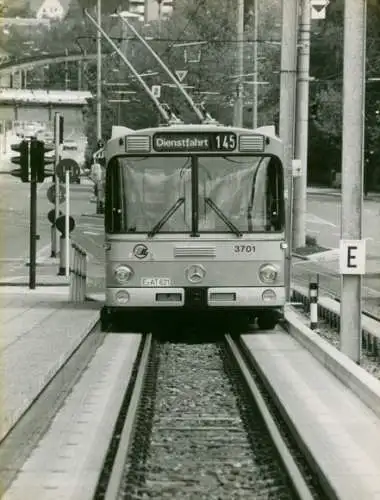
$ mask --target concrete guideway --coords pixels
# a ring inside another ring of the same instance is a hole
[[[69,498],[73,500],[89,500],[93,498],[101,470],[103,466],[116,421],[132,374],[142,337],[136,334],[128,335],[109,333],[81,378],[75,386],[55,418],[50,428],[21,468],[16,479],[2,498],[6,500],[24,500],[26,491],[29,497],[44,500],[65,500]]]
[[[279,329],[271,334],[242,335],[242,341],[250,359],[262,375],[269,391],[274,398],[277,406],[299,444],[318,473],[321,484],[332,498],[338,498],[342,500],[355,499],[371,500],[380,496],[380,477],[378,463],[378,452],[380,444],[380,382],[366,372],[296,320],[296,313],[288,312],[287,319],[292,325],[288,334]]]

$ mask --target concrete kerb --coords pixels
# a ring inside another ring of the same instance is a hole
[[[308,188],[307,191],[307,195],[326,196],[338,198],[342,197],[341,196],[341,191],[339,190],[335,190],[332,188]],[[376,192],[370,192],[366,197],[362,196],[365,201],[380,201],[380,193]]]
[[[288,333],[293,337],[316,358],[319,362],[339,379],[344,385],[350,389],[380,418],[380,381],[375,378],[366,371],[351,360],[311,330],[299,319],[299,315],[294,311],[286,308],[284,312],[287,325]]]
[[[298,259],[306,261],[306,260],[310,260],[309,257],[309,256],[298,254],[293,252],[292,255],[292,257],[298,258]]]

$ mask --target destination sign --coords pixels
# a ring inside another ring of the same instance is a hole
[[[222,151],[226,152],[235,151],[237,144],[237,138],[235,133],[227,132],[160,132],[153,135],[153,147],[156,152],[188,152],[197,151],[218,152]]]

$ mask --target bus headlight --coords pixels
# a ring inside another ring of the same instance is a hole
[[[121,284],[123,284],[129,281],[133,275],[133,270],[129,267],[125,265],[121,265],[117,267],[116,267],[114,272],[116,280]]]
[[[276,279],[278,274],[278,270],[277,269],[274,265],[270,264],[265,264],[260,267],[259,272],[259,276],[261,281],[265,283],[273,283]]]

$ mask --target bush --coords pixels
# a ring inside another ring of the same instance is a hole
[[[318,245],[317,242],[316,238],[310,235],[306,235],[306,240],[305,238],[306,246],[309,247],[313,247]]]

